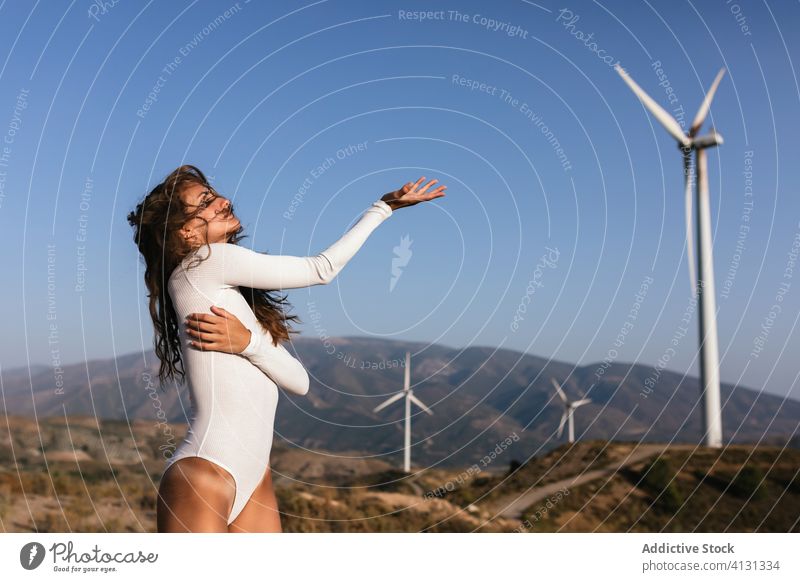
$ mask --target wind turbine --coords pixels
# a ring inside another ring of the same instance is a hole
[[[407,351],[405,355],[404,389],[373,409],[373,412],[377,412],[402,398],[405,398],[405,422],[404,445],[404,472],[410,473],[411,433],[411,404],[412,402],[432,416],[433,412],[417,398],[410,387],[410,352]]]
[[[557,435],[560,438],[563,431],[564,424],[568,422],[568,442],[573,443],[575,439],[574,434],[574,428],[573,411],[580,406],[590,403],[590,399],[583,399],[573,402],[568,400],[560,385],[556,381],[553,377],[551,381],[556,389],[564,404],[565,409],[560,422]]]
[[[724,68],[719,71],[703,101],[688,132],[684,134],[680,124],[641,89],[620,66],[616,65],[615,69],[644,105],[678,142],[683,158],[685,181],[685,214],[688,261],[693,297],[698,296],[699,310],[700,376],[706,446],[717,448],[722,447],[722,425],[720,401],[719,363],[710,210],[706,148],[723,144],[723,138],[712,127],[709,133],[703,136],[696,136],[709,111],[712,99],[725,72]],[[697,176],[697,226],[699,281],[696,281],[691,232],[692,224],[692,186],[693,170],[691,160],[691,151],[695,152],[695,169]]]

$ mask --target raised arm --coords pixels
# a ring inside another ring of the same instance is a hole
[[[303,365],[286,350],[282,344],[275,346],[270,335],[260,330],[251,331],[251,341],[240,354],[246,358],[274,381],[281,388],[298,395],[306,395],[309,389],[309,376]]]
[[[216,275],[224,284],[268,290],[279,290],[304,287],[330,283],[361,247],[371,233],[393,212],[391,206],[382,200],[377,200],[367,209],[356,223],[340,239],[316,256],[302,257],[283,255],[273,255],[256,252],[235,244],[219,243],[212,243],[209,268],[216,271]]]

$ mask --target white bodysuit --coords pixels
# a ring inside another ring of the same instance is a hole
[[[184,259],[169,277],[168,289],[180,323],[189,313],[209,313],[212,305],[220,306],[236,316],[252,333],[251,342],[241,354],[199,350],[188,345],[192,338],[181,323],[180,334],[183,362],[190,393],[191,413],[187,435],[165,466],[164,472],[177,460],[187,457],[201,457],[215,463],[230,473],[236,484],[235,497],[227,523],[233,523],[268,470],[279,387],[302,396],[308,392],[309,378],[303,366],[280,344],[274,347],[270,334],[264,331],[237,286],[269,290],[282,290],[330,283],[359,249],[373,230],[393,213],[391,207],[380,199],[367,209],[355,225],[326,250],[313,257],[262,254],[234,244],[216,243],[200,247]],[[204,260],[195,266],[189,265],[197,252]]]

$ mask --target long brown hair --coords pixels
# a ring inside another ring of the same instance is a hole
[[[191,210],[184,202],[180,195],[187,186],[199,184],[215,192],[205,176],[196,166],[182,165],[172,172],[145,197],[126,218],[134,230],[134,240],[145,262],[145,282],[148,289],[149,309],[155,331],[154,344],[155,352],[161,363],[158,376],[162,386],[167,380],[176,379],[181,384],[185,377],[180,343],[178,321],[166,284],[172,272],[193,249],[178,233],[185,223],[196,217],[204,221],[206,230],[209,223],[198,216],[200,209]],[[282,306],[289,307],[285,297],[263,290],[240,286],[241,293],[250,306],[263,329],[271,334],[274,345],[290,339],[290,333],[300,333],[288,326],[289,320],[300,321],[297,315],[285,315]],[[238,229],[229,235],[228,243],[237,244],[244,236],[241,224]]]

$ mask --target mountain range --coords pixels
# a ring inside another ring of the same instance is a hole
[[[592,402],[574,412],[577,439],[687,443],[702,442],[702,412],[699,379],[651,366],[618,362],[580,366],[546,359],[513,350],[488,347],[452,348],[434,344],[353,337],[319,339],[298,337],[286,347],[301,360],[311,376],[311,389],[303,398],[282,391],[276,419],[276,440],[290,446],[332,452],[338,457],[374,458],[396,463],[401,462],[403,437],[402,401],[374,414],[371,409],[402,388],[405,351],[411,351],[411,382],[415,395],[435,412],[431,417],[414,407],[412,423],[412,462],[419,466],[462,466],[482,461],[507,465],[547,452],[564,442],[555,435],[564,407],[551,385],[551,377],[562,383],[569,399],[590,398]],[[60,372],[63,385],[57,386],[53,367],[39,365],[2,371],[1,386],[5,414],[40,417],[86,415],[105,419],[186,422],[191,413],[187,384],[157,385],[158,361],[153,351],[64,366]],[[724,442],[775,444],[798,447],[799,401],[748,388],[722,383]]]

